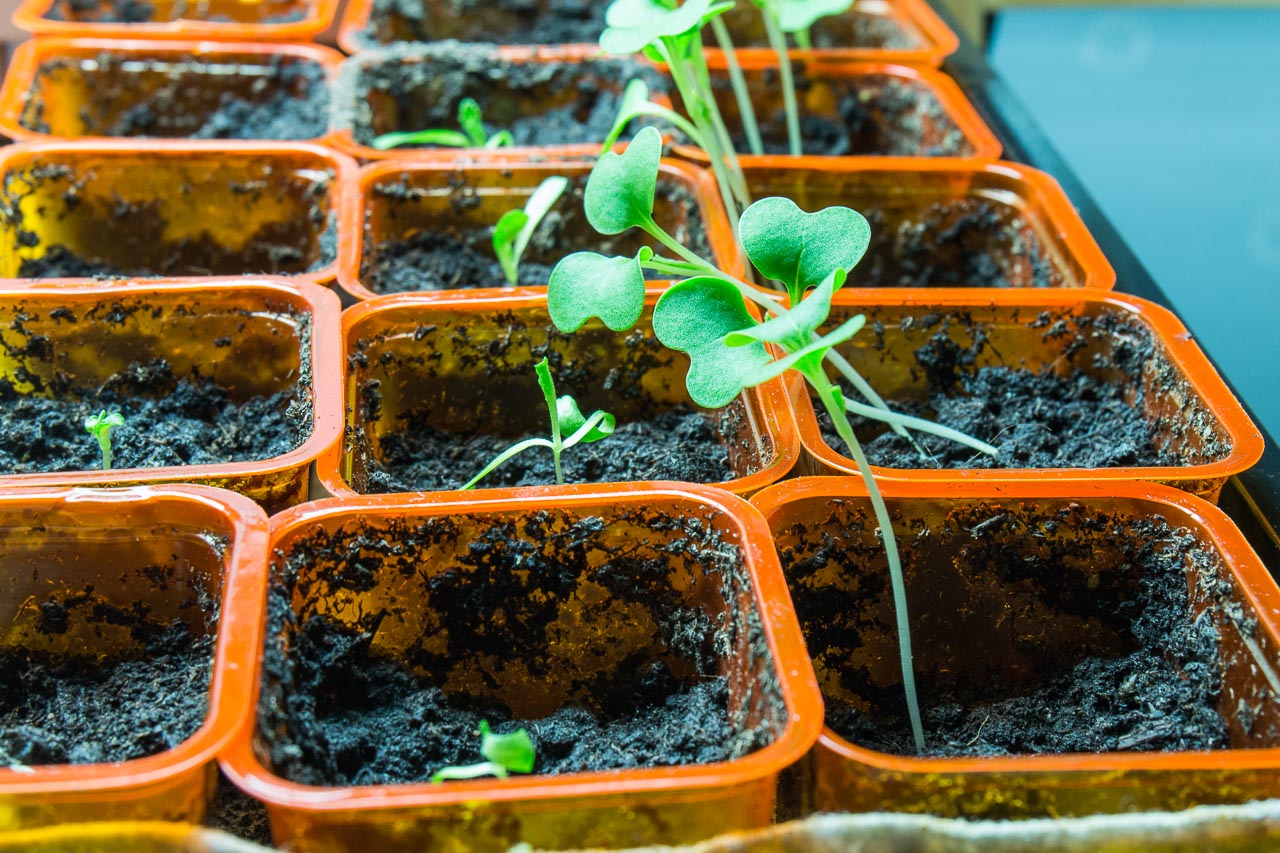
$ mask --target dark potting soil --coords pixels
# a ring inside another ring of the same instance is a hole
[[[669,480],[700,483],[719,483],[735,477],[717,420],[687,406],[678,406],[647,419],[620,423],[613,435],[592,444],[579,444],[563,452],[562,465],[566,483],[598,483],[649,480]],[[481,471],[497,455],[520,440],[488,435],[463,437],[411,422],[401,431],[383,437],[379,469],[368,473],[367,491],[377,493],[457,489]],[[552,453],[544,448],[533,448],[507,461],[478,484],[483,488],[547,485],[556,483]]]
[[[556,0],[544,6],[531,0],[443,0],[434,3],[434,18],[428,18],[423,0],[374,0],[368,27],[357,36],[369,47],[393,41],[431,42],[444,38],[456,38],[461,41],[513,45],[596,43],[605,28],[604,14],[608,4],[592,0]],[[399,38],[390,38],[389,33],[396,33]]]
[[[524,727],[534,741],[539,775],[722,761],[738,757],[770,741],[769,733],[730,714],[726,682],[718,674],[717,653],[735,627],[717,623],[670,585],[665,547],[676,560],[693,560],[731,596],[741,556],[695,520],[653,517],[658,528],[689,533],[642,555],[600,549],[601,517],[565,522],[551,512],[500,522],[463,542],[453,521],[438,517],[395,529],[318,533],[292,544],[284,565],[274,564],[268,607],[269,636],[283,639],[266,647],[259,723],[274,771],[293,781],[316,785],[360,785],[423,781],[442,766],[481,762],[477,725],[484,718],[500,733]],[[340,624],[316,602],[349,588],[365,592],[392,584],[412,595],[416,583],[431,601],[423,619],[446,619],[447,630],[431,630],[396,658],[373,651],[375,636],[388,615],[419,605],[379,596],[388,610],[362,613],[354,624]],[[494,670],[479,683],[510,682],[508,666],[533,684],[546,680],[547,694],[574,697],[543,718],[518,719],[496,699],[443,693],[438,685],[481,662]],[[592,658],[596,635],[627,615],[653,624],[653,635],[616,664],[600,665]],[[418,578],[416,565],[436,549],[463,555],[451,569]],[[581,663],[546,651],[564,642],[567,649],[582,641]],[[564,620],[570,607],[577,630]],[[685,674],[678,679],[672,667],[676,661]]]
[[[913,622],[926,627],[941,621],[938,637],[916,634],[912,644],[933,659],[916,673],[929,756],[974,756],[1222,749],[1228,745],[1227,725],[1218,711],[1223,675],[1212,608],[1193,618],[1188,594],[1187,569],[1189,560],[1201,573],[1196,596],[1226,599],[1230,589],[1216,557],[1187,530],[1174,529],[1159,518],[1107,517],[1075,506],[1091,535],[1076,541],[1068,530],[1071,512],[1033,519],[1015,511],[972,510],[943,529],[922,526],[915,537],[898,536],[907,567],[933,548],[934,557],[920,568],[908,568],[908,598],[913,598],[911,574],[929,565],[951,592],[921,590],[914,601],[973,601],[980,618],[1007,619],[1012,628],[963,626],[964,616],[937,615],[937,604],[920,605],[929,613],[913,612]],[[853,650],[877,629],[859,609],[859,603],[885,594],[882,561],[869,551],[853,554],[841,539],[826,534],[822,546],[804,557],[785,547],[780,554],[812,656],[838,689],[824,688],[827,724],[843,737],[868,748],[905,756],[915,752],[899,684],[870,686]],[[955,675],[939,655],[982,655],[991,660],[1016,657],[1018,668],[966,678],[966,665],[957,665]],[[833,568],[842,576],[857,577],[862,594],[839,592],[819,576]],[[930,649],[940,637],[963,635],[972,642],[945,652]],[[839,694],[846,689],[870,705],[862,708]],[[1105,537],[1110,553],[1100,559],[1097,537]],[[1098,575],[1080,570],[1097,564]]]
[[[63,0],[63,2],[55,2],[44,15],[46,19],[58,21],[69,20],[83,22],[125,24],[147,23],[154,20],[155,6],[146,0]]]
[[[205,825],[274,850],[266,804],[243,793],[219,771],[214,797],[205,818]]]
[[[492,249],[493,227],[467,229],[459,232],[442,223],[446,230],[423,230],[409,238],[366,247],[361,270],[361,283],[376,293],[389,293],[506,286],[507,279]],[[574,251],[592,250],[605,255],[632,254],[633,235],[605,236],[597,234],[586,221],[582,199],[586,180],[573,180],[553,209],[541,220],[517,268],[520,286],[546,286],[555,262]],[[676,209],[686,211],[687,225],[680,234],[667,222],[664,227],[702,257],[711,257],[709,242],[693,196],[684,186],[659,180],[658,195]],[[478,201],[474,190],[462,180],[451,192],[450,205],[459,212]],[[398,185],[379,188],[388,196],[405,188]],[[646,271],[647,277],[657,279],[669,277]]]
[[[889,16],[850,9],[837,15],[830,15],[819,19],[810,29],[811,46],[819,50],[861,48],[900,50],[918,48],[921,43]],[[768,41],[759,10],[747,0],[740,0],[736,8],[725,15],[724,19],[736,47],[768,47]],[[794,37],[787,40],[793,49],[797,47]]]
[[[96,658],[54,658],[43,652],[8,648],[0,652],[0,766],[118,762],[153,755],[177,746],[199,728],[206,716],[214,650],[214,636],[193,636],[183,621],[162,627],[138,622],[134,631],[145,647],[142,657],[99,662]],[[53,603],[41,609],[52,634],[65,629],[67,610]],[[136,619],[135,615],[119,612],[114,616],[103,611],[102,619]]]
[[[110,431],[114,469],[222,463],[270,459],[295,449],[310,436],[311,420],[309,408],[296,400],[294,390],[234,403],[225,390],[209,381],[176,380],[169,363],[158,359],[115,374],[97,388],[72,390],[72,399],[56,399],[18,394],[8,380],[0,381],[0,472],[7,474],[93,470],[101,467],[101,452],[96,441],[85,430],[84,419],[102,410],[119,411],[125,416],[125,424]]]

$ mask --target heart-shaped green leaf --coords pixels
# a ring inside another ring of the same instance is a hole
[[[852,5],[852,0],[772,0],[777,11],[780,29],[786,33],[793,33],[808,29],[819,19],[826,16],[839,14],[849,9]]]
[[[755,326],[756,321],[746,309],[742,296],[734,286],[720,278],[701,276],[688,279],[673,286],[663,294],[655,307],[653,321],[655,336],[668,348],[687,353],[690,358],[690,366],[686,379],[686,386],[694,403],[707,408],[720,408],[730,403],[752,384],[745,380],[772,360],[763,345],[757,342],[730,348],[724,342],[725,335]]]
[[[835,270],[851,270],[865,254],[870,240],[870,226],[862,215],[848,208],[831,206],[815,213],[806,213],[789,199],[776,197],[758,200],[742,213],[739,223],[740,238],[751,262],[766,277],[783,283],[795,305],[807,289],[819,286]]]
[[[645,247],[633,258],[604,256],[589,252],[574,253],[562,259],[551,272],[548,290],[548,307],[552,321],[561,332],[573,333],[592,317],[598,317],[613,331],[629,330],[638,321],[644,305],[645,281],[640,262],[653,252]]]
[[[655,127],[646,127],[639,132],[621,154],[610,151],[604,153],[591,172],[584,193],[584,211],[589,222],[595,230],[604,235],[616,235],[632,227],[643,227],[651,223],[658,173],[662,152],[662,137]]]
[[[606,30],[601,34],[600,43],[605,52],[616,55],[629,55],[637,52],[659,39],[680,37],[699,28],[707,21],[733,7],[731,0],[690,0],[678,6],[671,6],[658,0],[615,0],[606,11]]]
[[[756,326],[726,335],[725,342],[730,347],[742,346],[754,341],[777,343],[792,351],[805,346],[829,316],[832,295],[844,282],[846,273],[838,268],[830,274],[819,287],[809,293],[797,304],[788,310]]]

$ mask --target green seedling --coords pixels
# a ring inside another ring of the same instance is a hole
[[[493,245],[495,253],[511,286],[518,285],[518,267],[520,259],[540,223],[561,197],[568,185],[568,180],[560,176],[552,176],[543,181],[530,196],[523,209],[507,211],[496,223],[493,236]]]
[[[386,133],[375,138],[371,144],[374,149],[386,150],[406,145],[431,145],[445,147],[494,149],[515,144],[511,131],[503,130],[489,136],[485,130],[480,105],[473,99],[464,97],[459,104],[457,118],[461,131],[445,129],[430,129],[415,131]]]
[[[558,264],[550,276],[548,302],[552,320],[563,332],[573,332],[595,316],[616,332],[631,328],[641,316],[645,295],[644,270],[651,269],[680,279],[659,298],[653,313],[654,334],[667,347],[687,354],[690,360],[685,386],[694,402],[708,408],[724,407],[748,389],[793,369],[811,385],[848,448],[867,487],[884,544],[895,603],[904,691],[918,751],[925,745],[914,681],[908,611],[901,565],[887,507],[849,421],[850,413],[882,421],[905,436],[910,429],[947,438],[994,456],[997,450],[989,445],[929,421],[894,413],[835,347],[853,337],[865,323],[861,314],[824,333],[833,295],[868,249],[871,229],[863,216],[847,208],[833,207],[809,214],[782,197],[763,199],[746,208],[739,220],[739,233],[748,257],[761,277],[777,283],[787,296],[786,303],[723,271],[679,243],[653,220],[653,205],[662,140],[655,129],[642,130],[623,154],[604,153],[590,176],[584,195],[585,214],[594,228],[607,236],[638,227],[676,255],[667,259],[644,247],[633,257],[606,257],[588,252],[569,255]],[[828,365],[843,377],[866,401],[849,400],[827,374]],[[757,319],[746,303],[754,303],[765,319]]]
[[[488,776],[507,778],[510,773],[532,773],[536,759],[534,745],[526,730],[522,728],[510,734],[500,735],[492,733],[487,722],[483,720],[478,724],[482,740],[480,752],[487,761],[471,765],[445,767],[433,774],[430,781],[437,784],[447,780],[465,780]]]
[[[113,428],[123,426],[125,422],[124,416],[118,412],[107,412],[103,410],[97,414],[84,419],[85,430],[96,439],[100,448],[102,457],[102,470],[110,470],[112,466],[112,449],[110,433]]]
[[[811,28],[820,18],[843,13],[852,6],[852,0],[772,0],[776,13],[777,24],[780,31],[794,38],[798,47],[805,50],[812,49]]]
[[[595,411],[588,417],[583,416],[576,400],[567,394],[557,399],[548,361],[545,357],[534,367],[549,412],[551,424],[551,439],[529,438],[515,444],[501,453],[470,481],[462,487],[463,491],[471,489],[486,476],[508,460],[533,447],[545,447],[552,450],[557,484],[564,484],[561,457],[562,451],[578,444],[598,441],[612,434],[616,424],[614,416],[602,410]]]

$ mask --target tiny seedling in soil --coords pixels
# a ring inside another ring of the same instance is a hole
[[[536,761],[534,744],[524,727],[510,734],[501,735],[492,733],[487,721],[481,720],[478,727],[482,738],[480,752],[486,761],[471,765],[445,767],[432,775],[431,782],[437,784],[447,780],[467,780],[491,775],[500,778],[507,778],[510,773],[531,773]]]
[[[484,127],[481,108],[474,99],[464,98],[459,104],[457,118],[461,131],[445,129],[430,129],[415,131],[386,133],[375,138],[371,144],[375,149],[386,150],[407,145],[494,149],[515,144],[511,131],[503,130],[489,136]]]
[[[113,428],[123,426],[125,422],[124,416],[118,412],[107,412],[103,410],[97,414],[86,418],[84,422],[85,430],[98,442],[102,456],[102,470],[110,470],[112,466],[112,449],[110,433]]]
[[[568,179],[561,176],[554,176],[546,179],[534,190],[523,209],[507,211],[496,223],[493,236],[493,249],[511,286],[517,286],[519,261],[538,226],[564,193],[568,185]]]
[[[562,258],[549,279],[548,305],[552,321],[561,331],[573,333],[594,316],[615,332],[629,329],[640,319],[645,297],[644,269],[656,270],[680,278],[658,299],[652,319],[656,337],[668,348],[688,354],[691,361],[685,384],[694,403],[707,408],[722,408],[748,389],[794,369],[811,384],[863,475],[882,534],[894,596],[904,689],[917,751],[924,752],[925,745],[914,681],[905,586],[888,510],[848,418],[851,413],[881,421],[906,436],[908,429],[942,436],[994,456],[992,446],[927,421],[894,413],[834,347],[854,337],[866,320],[859,314],[824,334],[818,332],[828,319],[833,295],[868,249],[871,229],[864,217],[849,208],[833,207],[808,214],[786,198],[768,198],[754,203],[741,214],[738,230],[747,255],[760,276],[783,286],[789,306],[715,266],[676,241],[652,217],[662,141],[655,128],[642,129],[623,154],[605,152],[593,170],[584,193],[585,215],[596,230],[609,236],[638,226],[678,257],[664,258],[645,246],[633,257],[607,257],[585,251]],[[826,372],[827,362],[866,399],[866,404],[847,399]],[[748,308],[749,301],[768,317],[760,321]]]
[[[563,450],[578,444],[598,441],[612,434],[616,424],[614,416],[598,409],[588,417],[584,417],[576,400],[570,394],[556,398],[554,383],[549,367],[548,359],[544,357],[535,367],[539,384],[544,396],[551,422],[551,439],[529,438],[517,443],[501,453],[470,481],[462,486],[463,490],[471,489],[486,476],[508,460],[533,447],[546,447],[552,450],[557,484],[564,484],[561,456]]]

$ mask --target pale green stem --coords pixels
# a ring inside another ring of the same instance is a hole
[[[812,43],[810,29],[807,27],[796,31],[792,34],[796,41],[798,48],[802,50],[812,50]]]
[[[113,460],[111,440],[108,432],[105,431],[96,437],[100,447],[102,458],[102,470],[106,471],[111,469]]]
[[[717,142],[716,130],[709,122],[706,109],[698,106],[703,102],[700,95],[689,78],[685,57],[668,48],[669,70],[689,114],[690,118],[698,129],[703,146],[710,160],[713,172],[736,240],[739,211],[734,185]]]
[[[782,86],[788,133],[790,155],[797,156],[802,155],[802,142],[800,133],[799,116],[793,76],[785,35],[780,30],[772,3],[766,3],[761,9],[770,46],[778,54],[781,88]]]
[[[757,155],[763,154],[763,145],[754,109],[730,34],[721,17],[711,19],[711,28],[715,38],[725,58],[726,66],[738,105],[743,126],[751,153]]]
[[[462,487],[461,490],[468,490],[472,488],[486,476],[506,461],[531,447],[542,446],[554,449],[552,442],[543,438],[529,438],[518,443],[504,451],[492,461],[478,474]]]

